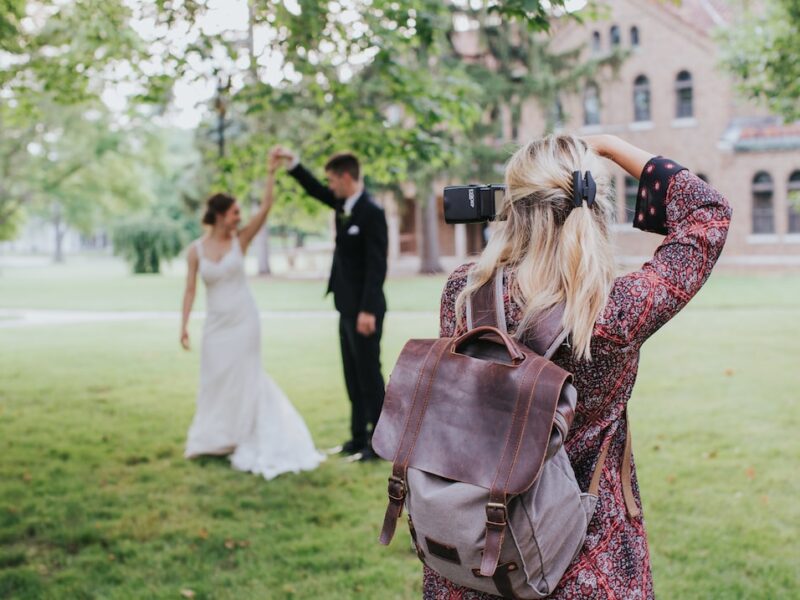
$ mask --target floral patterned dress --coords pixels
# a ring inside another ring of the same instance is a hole
[[[572,374],[579,394],[576,414],[565,446],[581,489],[587,490],[601,449],[610,445],[600,482],[598,507],[588,528],[585,543],[550,597],[556,599],[652,599],[654,595],[648,547],[643,518],[627,516],[620,475],[626,436],[626,407],[636,379],[641,345],[689,302],[707,279],[723,247],[731,218],[731,207],[717,191],[673,161],[658,157],[649,160],[643,171],[638,192],[635,226],[667,235],[652,259],[639,270],[616,279],[606,306],[595,324],[591,346],[593,361],[576,360],[567,346],[563,346],[552,359]],[[465,286],[471,264],[458,267],[448,279],[441,301],[441,337],[452,337],[464,332],[455,315],[455,300]],[[427,600],[486,600],[497,597],[455,585],[426,566],[424,570],[423,596]],[[504,275],[506,320],[512,333],[521,319],[521,309],[507,295],[513,270],[507,269]],[[632,478],[636,505],[642,507],[634,464]]]

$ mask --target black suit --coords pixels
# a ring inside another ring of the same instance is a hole
[[[368,429],[376,424],[383,404],[384,384],[380,361],[380,346],[383,320],[386,310],[386,302],[382,289],[387,269],[388,234],[384,210],[373,202],[365,190],[355,203],[349,216],[344,214],[344,200],[337,199],[331,190],[322,184],[299,163],[289,172],[309,194],[335,210],[336,214],[336,243],[327,291],[334,294],[335,307],[340,314],[340,337],[344,374],[349,397],[352,404],[351,423],[351,438],[358,444],[366,444],[369,439]],[[356,331],[357,316],[362,311],[376,316],[376,331],[372,336],[364,337]]]

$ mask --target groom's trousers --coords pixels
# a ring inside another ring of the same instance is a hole
[[[380,314],[376,316],[376,332],[367,338],[356,331],[357,317],[341,315],[339,327],[342,358],[346,386],[352,407],[351,414],[351,437],[359,445],[366,444],[369,439],[368,429],[375,429],[383,404],[385,389],[380,360],[380,345],[384,315]]]

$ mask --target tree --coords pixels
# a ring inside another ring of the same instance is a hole
[[[761,12],[748,8],[741,12],[740,18],[719,34],[723,50],[723,64],[738,80],[738,87],[743,94],[764,103],[770,110],[789,121],[800,120],[800,33],[800,3],[796,0],[768,0]]]
[[[25,10],[25,0],[4,0],[0,5],[0,50],[11,51],[18,49],[18,41],[20,22]]]
[[[245,132],[235,140],[225,139],[231,157],[243,158],[245,162],[217,156],[217,183],[251,190],[262,166],[251,167],[247,158],[260,157],[264,142],[275,139],[299,146],[306,161],[315,164],[335,150],[350,149],[364,159],[366,175],[374,185],[391,187],[412,177],[428,179],[419,189],[428,190],[432,175],[456,164],[461,152],[455,142],[480,114],[478,102],[461,61],[449,59],[444,33],[452,29],[452,11],[469,3],[427,0],[399,3],[389,0],[354,0],[345,4],[299,0],[299,11],[282,3],[251,1],[248,31],[206,34],[197,26],[206,8],[197,3],[172,4],[160,3],[159,20],[173,26],[189,27],[199,40],[189,48],[177,50],[166,61],[172,71],[202,77],[218,77],[222,71],[234,81],[227,112],[234,115],[239,105]],[[492,3],[487,9],[503,17],[525,21],[532,29],[546,29],[555,11],[563,11],[564,1],[515,0]],[[253,29],[269,30],[271,42],[258,53],[253,44]],[[263,57],[273,55],[273,71],[282,74],[267,84]],[[304,126],[288,133],[281,125],[296,119]],[[201,68],[186,59],[190,54],[207,65]],[[438,261],[434,258],[423,270],[438,270]],[[434,249],[438,246],[433,239],[423,247]],[[276,206],[276,221],[282,214]],[[434,236],[434,226],[425,229]]]
[[[142,164],[149,148],[146,136],[137,136],[134,131],[116,129],[111,122],[110,116],[101,104],[84,105],[68,107],[53,104],[37,124],[26,149],[21,172],[12,173],[9,198],[16,198],[18,204],[26,204],[29,210],[46,218],[53,224],[55,239],[55,262],[63,262],[62,242],[68,225],[84,233],[90,233],[95,227],[123,209],[128,210],[145,205],[152,200]]]
[[[8,53],[0,68],[0,166],[0,228],[8,235],[12,234],[12,224],[19,222],[21,209],[35,201],[40,204],[52,202],[54,219],[59,222],[64,216],[82,224],[93,209],[89,206],[79,208],[78,195],[98,194],[98,181],[91,180],[91,176],[110,177],[113,171],[125,176],[124,165],[108,163],[122,144],[122,132],[115,131],[105,108],[99,101],[102,92],[125,78],[136,78],[141,74],[136,65],[146,57],[129,22],[131,12],[124,0],[90,0],[28,3],[29,24],[21,27],[24,4],[13,0],[0,5],[0,48]],[[106,132],[101,131],[93,119],[100,112]],[[63,145],[72,142],[78,145],[74,149]],[[79,163],[76,149],[84,152]],[[81,136],[91,130],[90,140]],[[116,76],[127,70],[132,75]],[[60,154],[54,147],[61,145]]]

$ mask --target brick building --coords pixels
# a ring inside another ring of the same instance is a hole
[[[743,266],[800,266],[800,209],[789,200],[790,193],[800,194],[800,123],[785,125],[758,106],[737,97],[731,78],[721,70],[714,31],[731,23],[730,8],[720,0],[684,0],[680,5],[654,0],[608,0],[608,11],[603,21],[564,24],[553,31],[552,49],[563,51],[583,45],[585,55],[607,53],[614,45],[630,49],[630,54],[616,74],[604,69],[581,93],[559,97],[562,120],[559,130],[580,134],[613,133],[650,151],[674,158],[710,182],[729,199],[734,209],[734,217],[722,263]],[[616,241],[622,263],[638,263],[651,254],[661,237],[632,229],[637,181],[611,164],[617,197]],[[392,254],[417,252],[420,213],[410,204],[389,207]],[[442,254],[462,257],[480,250],[481,234],[479,226],[447,227],[442,221],[439,229]],[[545,115],[533,100],[525,106],[517,138],[520,143],[545,131]]]

